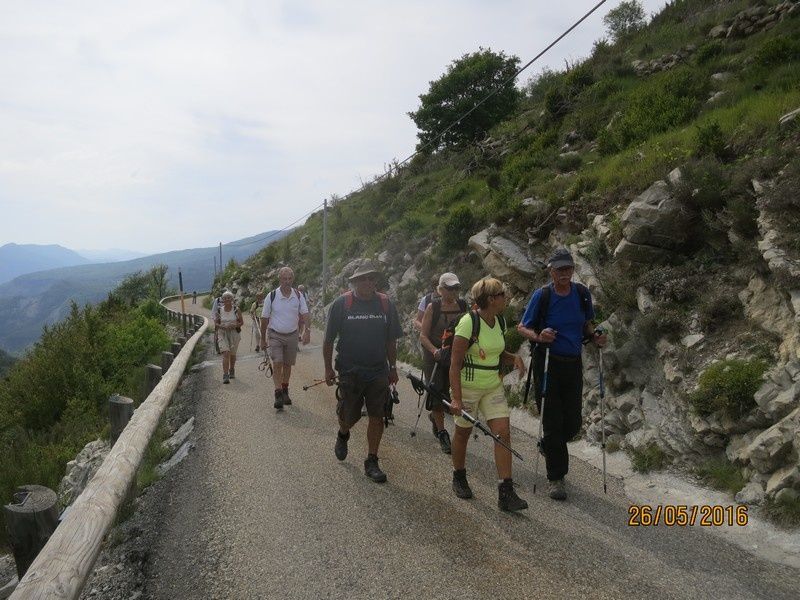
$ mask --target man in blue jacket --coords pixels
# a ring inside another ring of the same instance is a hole
[[[541,411],[541,383],[544,373],[545,351],[549,346],[550,354],[541,446],[545,458],[550,497],[557,500],[566,500],[565,479],[569,466],[567,443],[580,432],[582,420],[582,387],[583,383],[581,354],[583,339],[590,339],[600,348],[607,343],[606,335],[595,334],[593,305],[589,291],[585,286],[573,282],[574,262],[568,250],[561,248],[554,252],[547,264],[552,279],[550,283],[535,291],[525,311],[518,329],[523,336],[536,344],[532,357],[537,405]]]

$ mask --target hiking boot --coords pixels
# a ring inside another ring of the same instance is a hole
[[[373,481],[377,483],[382,483],[387,481],[386,474],[378,467],[378,456],[370,454],[364,462],[365,474],[367,476]]]
[[[442,452],[446,454],[451,454],[451,443],[449,433],[444,429],[439,432],[436,435],[439,441]]]
[[[465,499],[469,499],[473,497],[472,491],[467,481],[466,474],[466,469],[462,469],[458,470],[454,470],[453,475],[452,488],[458,498]]]
[[[549,498],[556,500],[566,500],[567,496],[565,488],[565,483],[563,479],[552,481],[549,482]]]
[[[229,372],[229,378],[231,379],[235,379],[235,369],[233,368],[231,368]]]
[[[223,384],[229,384],[229,375],[226,371],[223,375]]]
[[[527,509],[528,505],[526,501],[518,497],[514,489],[512,479],[504,479],[503,482],[498,485],[498,506],[502,511],[512,512]]]
[[[283,397],[282,390],[276,390],[275,393],[274,408],[278,410],[282,410],[283,408]]]
[[[285,388],[282,390],[283,404],[287,406],[292,404],[291,398],[289,397],[288,392],[288,388]]]
[[[347,446],[350,435],[349,430],[345,435],[340,432],[337,433],[337,439],[334,450],[336,458],[340,461],[344,461],[348,453],[348,446]]]

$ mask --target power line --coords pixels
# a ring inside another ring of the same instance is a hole
[[[512,75],[484,97],[477,104],[460,116],[434,138],[418,149],[402,161],[396,164],[395,170],[407,163],[434,143],[438,141],[449,131],[478,108],[499,92],[509,83],[515,80],[522,73],[602,6],[608,0],[601,0],[541,51]],[[323,207],[324,203],[318,205],[312,210],[288,225],[279,230],[259,239],[241,243],[229,243],[224,246],[235,247],[253,244],[270,239],[285,231]],[[365,183],[358,188],[345,195],[343,199],[360,192],[379,181],[392,172],[391,171],[375,177],[372,181]]]

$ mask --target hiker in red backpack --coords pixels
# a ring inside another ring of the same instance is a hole
[[[426,307],[422,321],[420,340],[423,350],[423,371],[427,383],[442,393],[447,394],[449,390],[449,362],[440,361],[443,336],[448,329],[455,325],[468,310],[467,303],[459,297],[461,285],[457,275],[447,272],[439,277],[437,289],[438,294]],[[451,443],[449,435],[444,426],[444,406],[441,401],[429,394],[426,400],[426,408],[430,411],[429,416],[434,436],[438,439],[442,451],[447,454],[451,454]]]
[[[583,340],[590,340],[601,349],[606,344],[607,336],[595,331],[593,322],[594,316],[591,296],[586,286],[573,282],[574,260],[566,248],[560,248],[547,260],[552,282],[535,291],[517,328],[521,335],[537,345],[533,349],[531,366],[535,383],[535,398],[542,416],[543,435],[539,449],[545,458],[550,498],[563,501],[567,497],[564,479],[569,469],[569,456],[567,444],[581,430],[583,373],[581,356]],[[547,384],[543,410],[541,388],[548,361]],[[549,361],[544,360],[547,353]]]
[[[361,265],[349,279],[355,288],[336,299],[330,308],[323,348],[325,379],[328,385],[336,384],[338,371],[337,408],[339,427],[334,452],[337,459],[341,461],[347,457],[350,429],[360,420],[362,407],[366,405],[368,420],[367,432],[368,454],[364,464],[365,475],[377,483],[383,483],[388,478],[378,465],[378,450],[384,427],[383,419],[386,405],[390,400],[390,386],[398,382],[396,363],[397,354],[396,341],[403,333],[395,307],[385,294],[376,292],[379,273],[372,265],[366,263]],[[338,337],[335,371],[333,363],[333,346]]]
[[[289,395],[289,384],[292,366],[295,364],[298,350],[298,328],[303,330],[302,342],[307,345],[310,340],[309,312],[304,296],[297,290],[292,287],[294,276],[293,269],[284,266],[279,272],[280,286],[265,297],[260,326],[262,343],[266,344],[272,364],[275,390],[274,408],[281,411],[284,405],[291,405],[292,401]]]
[[[458,322],[452,344],[450,374],[452,411],[456,427],[452,445],[453,489],[458,498],[469,499],[473,494],[466,477],[466,450],[473,425],[461,416],[462,408],[475,417],[480,411],[493,433],[510,446],[510,409],[505,397],[500,369],[502,364],[513,365],[523,375],[526,369],[520,357],[505,350],[505,321],[502,314],[507,306],[504,285],[497,279],[485,278],[472,285],[471,294],[479,309],[469,311]],[[512,473],[512,455],[507,449],[495,443],[494,456],[498,477],[498,507],[504,511],[517,511],[528,508],[527,502],[517,496],[513,486]]]

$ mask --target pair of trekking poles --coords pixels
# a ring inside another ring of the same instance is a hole
[[[541,400],[536,458],[535,462],[533,491],[535,494],[538,477],[539,459],[543,451],[543,426],[545,411],[547,387],[549,370],[550,347],[548,344],[545,348],[545,355],[542,381]],[[605,425],[604,418],[605,406],[604,366],[602,348],[598,348],[599,358],[599,386],[601,417],[601,439],[603,482],[604,493],[607,493],[606,452]],[[524,407],[527,404],[532,375],[534,369],[533,356],[535,346],[531,342],[531,361],[528,373],[523,402]],[[595,334],[601,335],[603,331],[599,328],[595,330]]]

